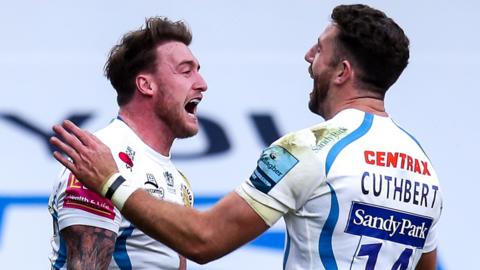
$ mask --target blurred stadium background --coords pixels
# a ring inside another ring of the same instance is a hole
[[[3,269],[49,269],[48,255],[50,251],[51,221],[46,204],[59,167],[51,156],[47,139],[51,133],[50,127],[66,118],[74,119],[83,127],[93,131],[104,126],[117,115],[114,91],[101,73],[109,50],[125,32],[143,25],[145,17],[163,15],[175,20],[185,19],[193,29],[194,39],[191,49],[201,62],[203,75],[209,84],[209,90],[199,108],[203,130],[195,138],[177,141],[172,152],[175,164],[189,176],[196,193],[196,207],[205,209],[251,174],[261,149],[275,137],[288,131],[303,128],[322,120],[310,113],[307,108],[308,96],[312,86],[303,57],[328,22],[331,9],[338,4],[352,2],[299,0],[295,1],[193,1],[42,1],[0,1],[0,79],[1,83],[0,114],[0,259]],[[478,102],[479,98],[478,71],[480,40],[478,36],[480,1],[432,1],[417,2],[397,1],[363,1],[383,10],[402,26],[411,40],[411,58],[409,66],[386,97],[389,113],[421,141],[440,175],[445,199],[445,206],[440,228],[440,269],[475,269],[479,238],[475,226],[478,222],[476,193],[480,186],[476,172],[479,148]],[[280,222],[264,235],[247,246],[213,263],[203,266],[191,264],[191,269],[281,269],[283,250],[283,226]]]

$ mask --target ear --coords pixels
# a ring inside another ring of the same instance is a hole
[[[336,68],[335,73],[334,83],[338,84],[342,84],[346,82],[353,77],[353,70],[351,64],[348,60],[343,60],[338,64]]]
[[[135,77],[135,81],[136,87],[140,94],[148,96],[152,96],[154,91],[154,85],[152,76],[149,74],[144,74],[140,73]]]

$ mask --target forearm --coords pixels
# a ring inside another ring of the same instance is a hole
[[[241,198],[232,193],[227,196],[210,210],[204,212],[155,199],[143,190],[138,190],[130,196],[122,210],[122,214],[145,233],[167,245],[189,259],[201,263],[205,263],[223,256],[256,237],[268,228],[261,218],[253,212]]]
[[[145,233],[169,246],[181,254],[200,263],[204,263],[224,255],[251,240],[269,228],[264,221],[250,206],[247,202],[235,193],[231,193],[220,201],[217,205],[208,211],[202,213],[193,209],[157,200],[142,190],[138,190],[122,177],[112,176],[118,169],[109,148],[94,136],[80,129],[71,122],[67,121],[62,126],[54,125],[54,130],[65,142],[53,137],[51,143],[70,157],[72,162],[58,152],[54,152],[54,157],[77,176],[76,177],[87,187],[112,200],[117,208],[122,210],[122,214]]]
[[[219,254],[218,249],[214,245],[214,238],[212,229],[214,226],[206,213],[202,213],[194,209],[155,199],[146,192],[142,190],[138,190],[130,196],[122,210],[123,215],[145,233],[175,250],[189,259],[201,262],[214,254]]]

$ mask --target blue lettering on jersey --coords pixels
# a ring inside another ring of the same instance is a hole
[[[257,167],[252,175],[251,174],[250,180],[255,187],[262,192],[267,193],[299,162],[292,154],[282,147],[278,146],[273,146],[264,150],[260,158],[257,163]]]
[[[423,248],[429,231],[431,227],[433,219],[428,217],[421,216],[386,208],[353,201],[350,211],[350,215],[345,232],[356,235],[374,237],[372,238],[382,239],[419,248]]]

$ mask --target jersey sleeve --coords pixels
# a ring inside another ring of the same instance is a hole
[[[320,183],[321,179],[324,179],[323,170],[323,164],[313,150],[315,143],[315,136],[308,130],[304,130],[299,132],[290,134],[283,137],[264,150],[257,162],[257,167],[249,178],[237,189],[237,193],[246,199],[247,203],[251,199],[269,208],[285,213],[296,210],[302,207],[312,194],[314,187]],[[245,195],[242,196],[242,192],[246,193],[251,198],[245,198]],[[251,203],[249,203],[255,209],[259,208]]]
[[[69,226],[76,225],[85,225],[107,229],[116,233],[118,233],[121,220],[121,216],[119,210],[114,207],[111,201],[84,187],[82,183],[78,181],[74,175],[66,169],[62,176],[61,182],[63,187],[59,189],[57,196],[58,200],[57,204],[58,210],[58,224],[60,230]]]

